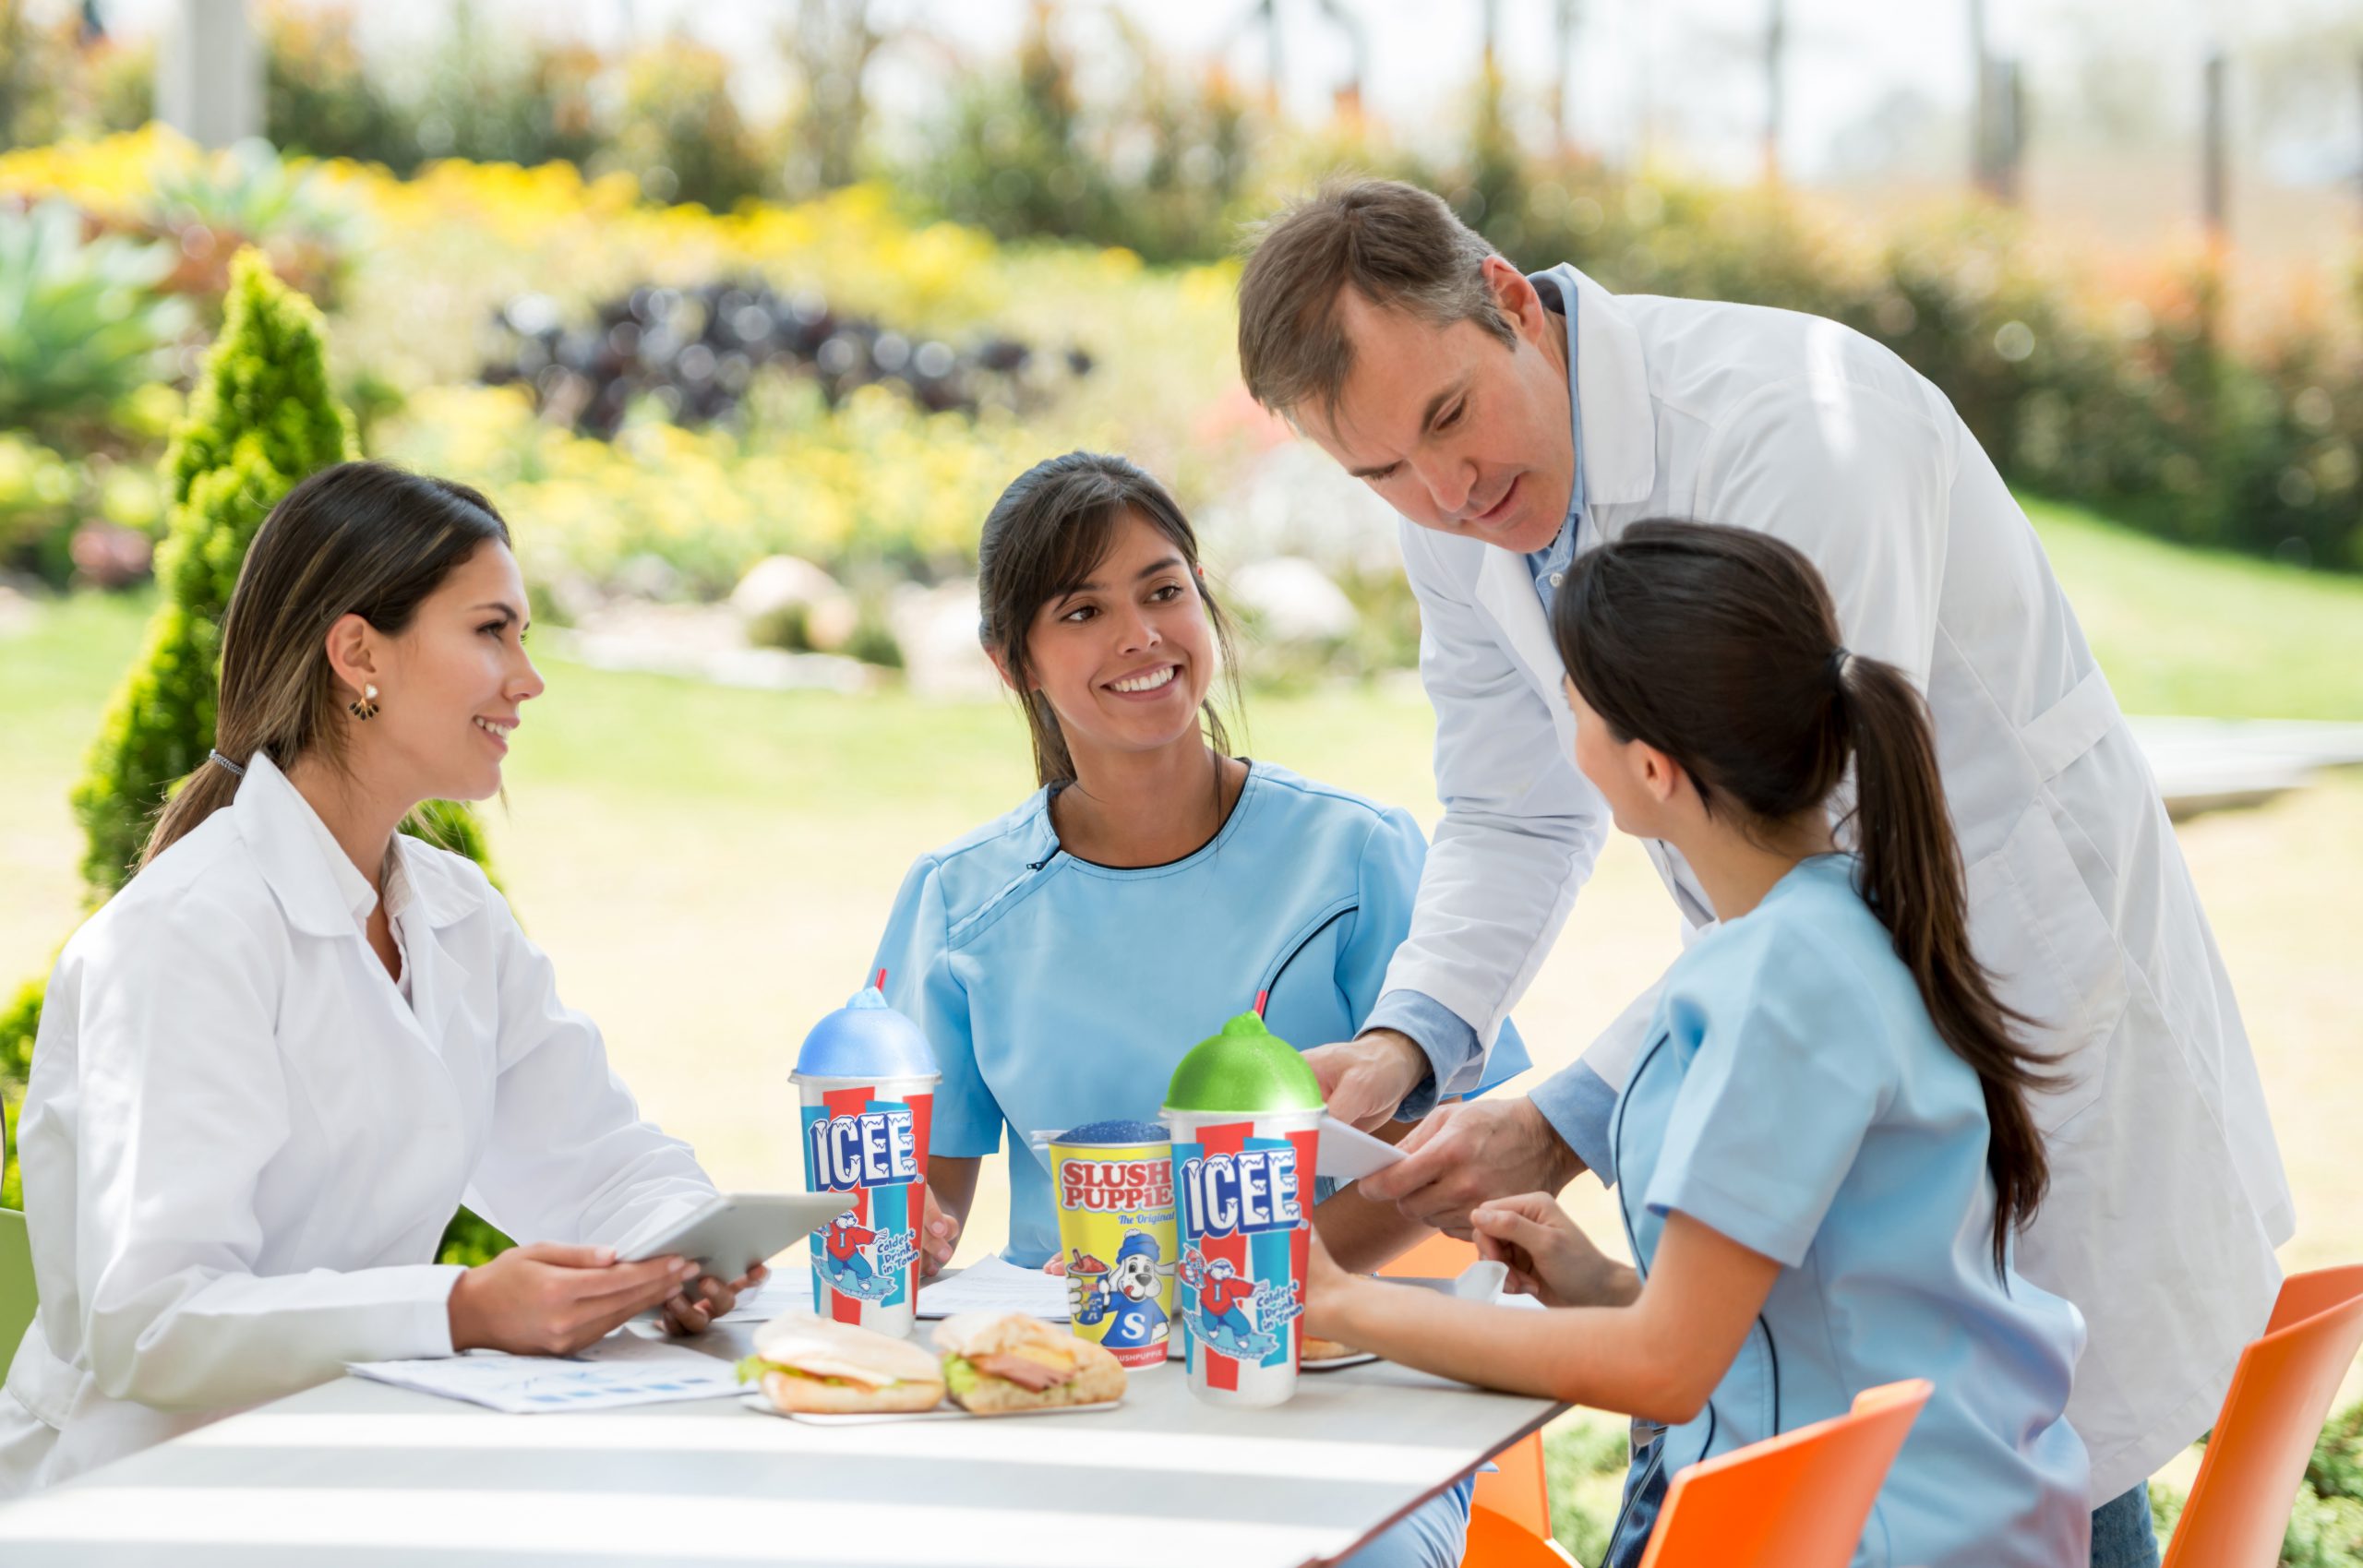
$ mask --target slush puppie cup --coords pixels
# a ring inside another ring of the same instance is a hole
[[[808,1191],[846,1192],[849,1207],[810,1239],[815,1311],[822,1316],[896,1335],[908,1335],[915,1323],[918,1243],[933,1088],[941,1077],[930,1048],[916,1023],[892,1008],[873,985],[822,1019],[807,1036],[791,1076],[802,1095],[803,1157]]]
[[[1286,1402],[1295,1391],[1301,1356],[1302,1297],[1309,1262],[1313,1181],[1323,1100],[1314,1074],[1293,1047],[1269,1033],[1259,1015],[1247,1011],[1191,1050],[1174,1071],[1161,1117],[1170,1128],[1182,1251],[1178,1281],[1192,1392],[1212,1403],[1258,1407]]]
[[[1075,1335],[1099,1343],[1134,1372],[1165,1364],[1174,1300],[1176,1224],[1170,1134],[1154,1121],[1098,1121],[1074,1128],[1050,1141],[1048,1150]]]

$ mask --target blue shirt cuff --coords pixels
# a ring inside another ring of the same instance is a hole
[[[1442,1003],[1422,992],[1399,988],[1385,992],[1362,1025],[1363,1030],[1385,1028],[1399,1031],[1418,1045],[1430,1062],[1431,1071],[1402,1102],[1394,1117],[1398,1121],[1417,1121],[1432,1112],[1439,1099],[1439,1086],[1480,1053],[1476,1030]]]
[[[1614,1186],[1616,1176],[1608,1130],[1619,1093],[1588,1065],[1578,1060],[1536,1085],[1529,1097],[1568,1147],[1598,1176],[1603,1186]]]

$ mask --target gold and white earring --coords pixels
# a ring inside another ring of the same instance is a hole
[[[355,720],[366,721],[376,716],[379,710],[378,700],[378,690],[373,682],[366,685],[362,696],[348,704],[348,710]]]

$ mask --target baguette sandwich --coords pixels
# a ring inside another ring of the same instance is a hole
[[[980,1416],[1111,1402],[1122,1397],[1128,1382],[1124,1369],[1109,1350],[1063,1328],[1018,1313],[976,1312],[949,1317],[937,1326],[933,1340],[942,1358],[943,1378],[955,1403]]]
[[[755,1352],[738,1364],[741,1382],[756,1382],[778,1411],[836,1414],[926,1411],[941,1403],[946,1392],[943,1373],[935,1357],[919,1346],[850,1324],[797,1314],[765,1323],[754,1336]]]

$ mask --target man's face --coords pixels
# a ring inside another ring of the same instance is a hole
[[[1545,309],[1530,283],[1508,262],[1495,256],[1485,262],[1485,278],[1515,333],[1508,347],[1472,321],[1439,328],[1347,290],[1339,303],[1339,315],[1352,349],[1352,367],[1333,418],[1316,405],[1295,411],[1301,428],[1325,451],[1411,522],[1523,554],[1546,548],[1557,535],[1568,509],[1574,480],[1574,454],[1562,319]]]

